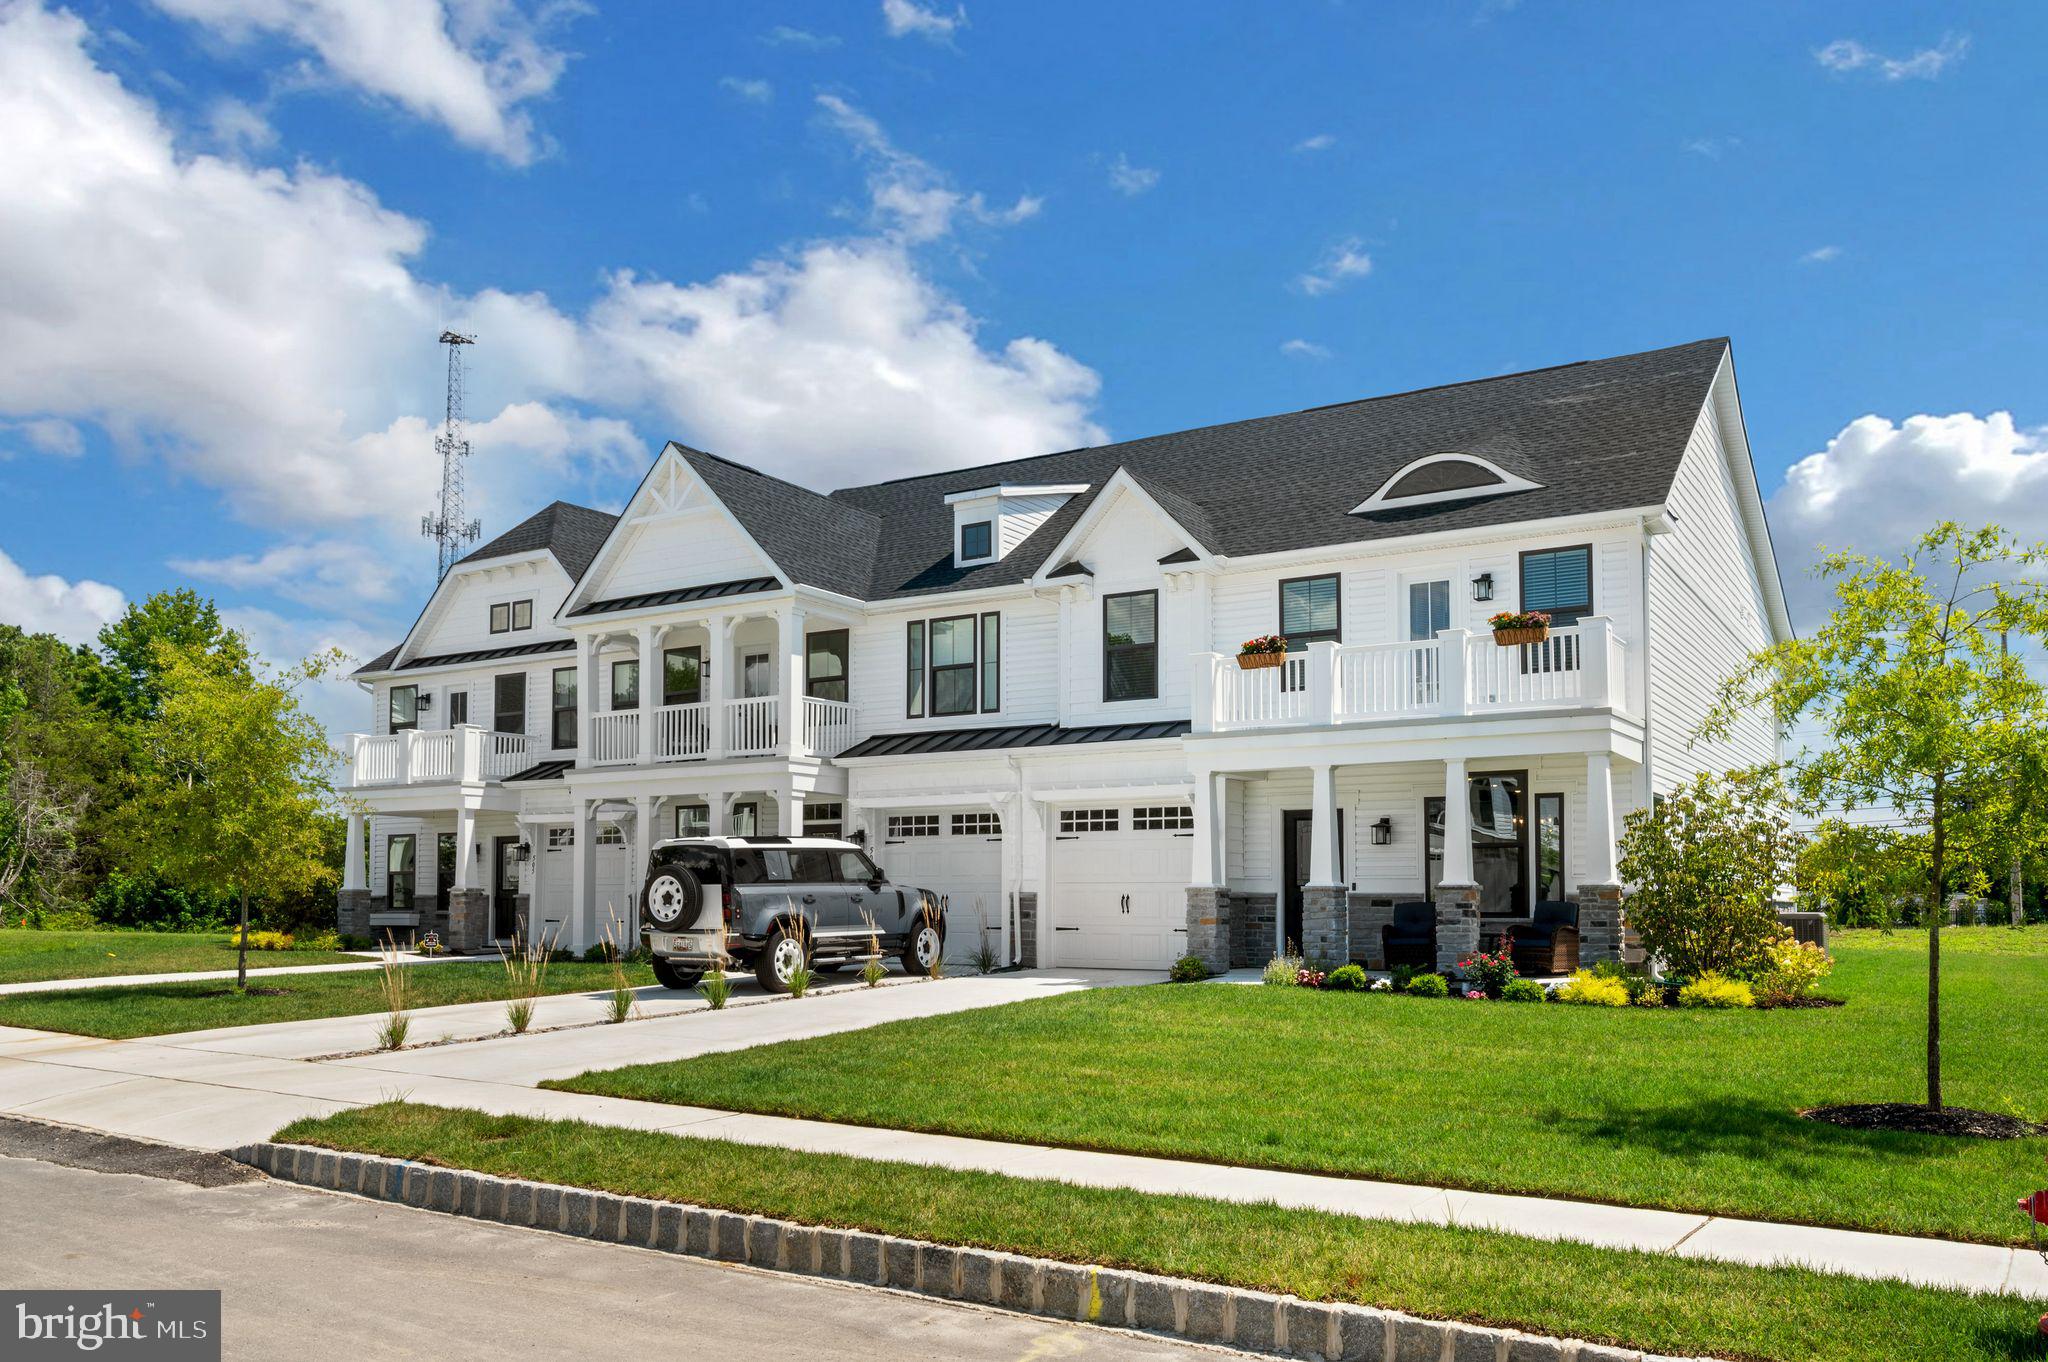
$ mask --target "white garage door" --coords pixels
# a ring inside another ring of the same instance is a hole
[[[886,817],[885,832],[877,859],[893,883],[929,890],[947,899],[946,958],[959,964],[972,960],[984,940],[1001,958],[1004,919],[1001,880],[1001,827],[994,812],[897,812]]]
[[[1165,968],[1185,952],[1186,889],[1191,873],[1192,812],[1187,804],[1144,804],[1063,809],[1056,812],[1049,889],[1054,965],[1118,968]]]
[[[610,907],[627,926],[630,941],[635,920],[628,896],[638,885],[630,885],[628,848],[618,830],[601,828],[597,839],[596,891],[593,940],[584,942],[573,941],[574,866],[573,829],[566,826],[548,827],[536,853],[538,864],[531,912],[536,933],[548,935],[561,947],[583,950],[601,940]]]

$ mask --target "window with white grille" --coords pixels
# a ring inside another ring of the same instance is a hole
[[[1097,832],[1113,832],[1120,829],[1120,811],[1115,809],[1070,809],[1060,811],[1059,832],[1066,834]]]
[[[817,837],[838,837],[842,835],[843,825],[842,804],[835,802],[812,803],[808,801],[803,807],[803,835]]]
[[[594,845],[601,846],[621,846],[625,844],[624,831],[616,824],[607,824],[599,829],[594,839]]]
[[[574,844],[574,829],[570,827],[550,827],[547,832],[547,849],[553,851],[571,848]]]
[[[1193,830],[1193,813],[1190,806],[1141,806],[1133,809],[1132,818],[1133,829],[1137,831],[1163,831],[1180,832]]]
[[[978,813],[959,813],[952,815],[952,834],[957,837],[988,837],[999,836],[1001,832],[999,817],[991,812]]]
[[[887,837],[895,839],[939,836],[940,822],[938,815],[891,815],[888,820]]]

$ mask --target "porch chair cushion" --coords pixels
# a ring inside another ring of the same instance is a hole
[[[1389,967],[1398,963],[1433,966],[1435,962],[1436,917],[1434,904],[1428,901],[1407,901],[1395,903],[1393,910],[1393,920],[1382,927],[1384,962]]]
[[[1553,975],[1570,973],[1578,968],[1580,951],[1579,904],[1563,901],[1541,901],[1534,906],[1531,922],[1511,927],[1513,958],[1517,971],[1524,975]]]

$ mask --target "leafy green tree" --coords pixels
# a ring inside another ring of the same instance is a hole
[[[73,881],[98,868],[98,827],[113,804],[120,773],[120,747],[105,716],[83,698],[100,671],[97,656],[46,634],[29,634],[12,626],[0,626],[0,898],[23,910],[51,906],[73,887]]]
[[[1994,526],[1974,530],[1947,521],[1930,530],[1900,561],[1844,552],[1827,553],[1817,570],[1835,583],[1836,605],[1826,622],[1808,638],[1790,640],[1758,653],[1727,683],[1702,732],[1725,735],[1739,716],[1765,707],[1787,731],[1799,720],[1815,725],[1821,740],[1789,761],[1790,787],[1810,809],[1892,808],[1925,837],[1917,843],[1929,910],[1926,1063],[1927,1105],[1941,1109],[1940,948],[1945,902],[1956,849],[1975,847],[1977,864],[2001,828],[2023,818],[2009,784],[2041,770],[2048,733],[2048,699],[2021,659],[2048,639],[2048,585],[2039,580],[2048,545],[2021,543]]]
[[[245,640],[223,623],[214,602],[187,588],[157,593],[129,606],[119,619],[103,627],[97,638],[105,663],[91,690],[91,698],[116,719],[136,724],[156,718],[164,695],[166,658],[195,651],[214,657],[226,667],[247,671],[252,656]]]
[[[238,988],[245,987],[250,897],[282,898],[304,893],[334,878],[335,865],[329,856],[329,811],[336,798],[330,776],[336,756],[318,722],[300,705],[300,690],[337,670],[345,660],[337,650],[280,670],[252,662],[238,637],[229,648],[157,640],[154,667],[158,700],[155,714],[140,731],[149,758],[146,778],[127,810],[138,869],[163,871],[187,886],[234,897],[239,905]]]
[[[1835,922],[1845,926],[1890,926],[1903,921],[1919,921],[1926,890],[1924,867],[1927,853],[1925,831],[1827,817],[1814,828],[1799,848],[1793,878],[1802,901],[1829,905]]]
[[[1628,918],[1646,948],[1678,975],[1691,979],[1710,972],[1741,978],[1757,977],[1769,964],[1769,946],[1782,932],[1772,901],[1790,873],[1798,840],[1791,831],[1786,800],[1773,771],[1701,775],[1653,804],[1628,814],[1619,843],[1621,875],[1636,888],[1629,902]]]

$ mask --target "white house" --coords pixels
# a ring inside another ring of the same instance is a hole
[[[649,839],[696,831],[860,833],[891,877],[947,894],[953,953],[983,944],[1023,964],[1161,967],[1185,953],[1253,965],[1293,941],[1321,960],[1380,960],[1383,927],[1400,901],[1432,901],[1440,961],[1545,902],[1575,901],[1589,955],[1617,952],[1625,936],[1613,841],[1622,816],[1695,773],[1774,757],[1779,737],[1763,714],[1725,743],[1690,740],[1722,674],[1789,628],[1725,340],[1715,340],[821,494],[678,444],[665,447],[619,517],[558,502],[479,549],[449,572],[402,643],[357,673],[373,697],[371,730],[347,740],[355,796],[340,922],[354,932],[436,928],[456,948],[481,948],[522,921],[581,950],[617,919],[628,934]],[[1542,608],[1555,623],[1542,645],[1497,647],[1488,616]],[[1278,632],[1290,641],[1283,666],[1242,670],[1239,642]]]

